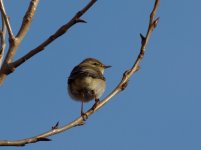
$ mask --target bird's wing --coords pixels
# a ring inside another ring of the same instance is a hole
[[[67,79],[69,80],[73,80],[79,77],[80,78],[89,76],[87,77],[90,77],[100,79],[105,80],[105,79],[102,73],[97,69],[93,67],[87,66],[76,66],[72,71],[69,78]]]

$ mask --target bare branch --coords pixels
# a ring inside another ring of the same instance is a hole
[[[4,52],[6,45],[5,41],[6,33],[6,26],[3,15],[1,14],[2,25],[2,29],[0,33],[0,68],[1,66],[4,54]]]
[[[16,68],[20,66],[22,64],[27,60],[29,59],[38,53],[44,50],[46,47],[47,46],[59,37],[66,33],[68,30],[70,28],[77,23],[86,23],[86,21],[79,18],[97,1],[98,0],[92,0],[81,10],[68,22],[62,26],[53,34],[42,43],[34,49],[30,51],[25,55],[14,62],[12,64],[13,67]]]
[[[16,37],[20,39],[23,39],[27,32],[30,26],[34,15],[38,4],[39,2],[39,0],[31,0],[30,4],[29,5],[28,9],[23,19],[22,24],[18,33]]]
[[[86,114],[88,117],[98,110],[99,109],[109,101],[113,97],[118,93],[125,89],[129,79],[133,74],[139,70],[139,65],[143,57],[145,52],[145,48],[148,42],[150,36],[153,30],[156,26],[158,22],[158,18],[157,21],[154,21],[155,14],[157,10],[159,4],[159,0],[156,0],[154,7],[152,11],[149,24],[147,33],[145,37],[141,35],[141,39],[142,39],[141,45],[140,52],[133,66],[128,70],[124,72],[122,79],[120,82],[112,92],[104,99],[97,105],[95,109],[93,108],[89,109],[86,113]],[[45,139],[50,136],[60,133],[77,126],[83,125],[85,120],[84,119],[86,118],[80,117],[79,117],[70,123],[62,127],[59,127],[59,124],[57,124],[51,128],[52,129],[35,137],[14,141],[0,141],[0,146],[23,146],[30,143],[34,143],[42,140],[39,139]]]
[[[59,126],[59,120],[53,127],[52,125],[52,130],[57,129]]]
[[[14,34],[13,34],[9,19],[9,18],[6,13],[5,6],[4,8],[3,0],[0,0],[0,9],[3,17],[8,31],[10,41],[11,40],[14,38]]]
[[[25,55],[14,62],[12,64],[12,60],[18,46],[21,41],[21,40],[25,34],[25,32],[28,28],[28,23],[26,22],[30,22],[30,15],[33,15],[33,12],[30,13],[29,11],[26,14],[23,21],[22,26],[13,45],[15,45],[14,47],[10,48],[12,52],[8,54],[6,58],[7,62],[4,65],[0,71],[0,85],[2,84],[8,74],[12,73],[15,69],[33,56],[45,49],[46,45],[47,46],[59,37],[68,31],[68,29],[72,27],[74,24],[79,23],[85,23],[87,22],[79,18],[98,0],[92,0],[80,11],[67,23],[61,27],[52,35],[48,38],[42,43],[34,49],[29,52]],[[32,2],[29,7],[29,10],[30,10],[31,5],[32,7],[34,6],[36,7],[36,4],[31,4],[34,2],[39,1],[37,0],[32,0]],[[31,10],[35,10],[37,8],[32,8]],[[25,28],[27,29],[23,29],[23,27]]]
[[[12,36],[9,41],[9,48],[2,66],[0,72],[0,85],[1,85],[9,73],[13,72],[15,69],[16,68],[12,67],[12,64],[11,64],[18,48],[27,32],[30,26],[31,22],[36,10],[37,6],[39,2],[39,0],[31,0],[29,7],[25,15],[20,29],[16,37],[14,37],[11,31],[8,27],[8,18],[4,16],[5,19],[4,19],[7,25],[8,30],[10,37],[12,34]],[[0,1],[1,3],[2,1],[2,0]],[[3,4],[2,2],[1,4]],[[3,8],[2,6],[1,8]]]

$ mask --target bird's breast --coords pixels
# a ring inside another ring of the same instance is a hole
[[[96,97],[96,98],[100,98],[103,93],[104,93],[106,85],[104,80],[95,78],[88,77],[87,76],[86,81],[88,85],[88,88],[94,91],[94,93]]]

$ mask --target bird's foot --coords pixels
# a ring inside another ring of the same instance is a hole
[[[81,114],[81,115],[83,119],[83,121],[86,121],[88,119],[88,115],[82,111]]]

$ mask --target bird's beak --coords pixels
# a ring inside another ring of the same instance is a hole
[[[104,65],[104,69],[106,69],[111,67],[113,66],[107,65],[109,66]]]

